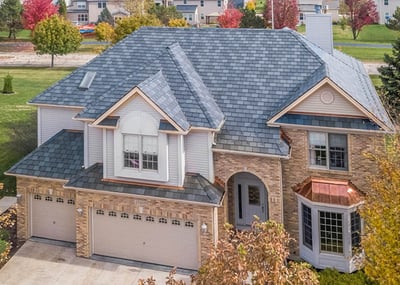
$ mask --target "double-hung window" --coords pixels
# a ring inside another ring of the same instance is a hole
[[[106,8],[106,2],[101,1],[99,2],[98,3],[98,8],[101,8],[99,9],[104,8],[102,9]]]
[[[303,244],[307,247],[312,250],[313,249],[312,230],[312,215],[311,208],[303,204],[302,203],[302,208],[303,228]]]
[[[132,168],[140,170],[158,170],[158,140],[157,136],[137,135],[129,134],[125,134],[123,137],[124,150],[123,148],[124,156],[123,155],[124,163],[124,167],[128,168]]]
[[[310,165],[313,166],[323,168],[341,170],[348,170],[348,154],[347,139],[347,135],[341,134],[331,134],[319,132],[309,132],[309,143]]]

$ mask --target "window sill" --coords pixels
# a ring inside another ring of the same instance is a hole
[[[344,174],[348,175],[352,175],[352,172],[349,170],[342,170],[334,169],[322,168],[315,166],[308,166],[307,170],[310,171],[316,171],[324,173],[335,174],[339,174],[343,175]]]

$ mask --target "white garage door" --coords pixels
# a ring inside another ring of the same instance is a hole
[[[67,199],[59,197],[34,194],[32,197],[32,210],[31,214],[32,220],[32,226],[31,230],[32,236],[40,237],[71,242],[76,242],[75,212],[75,201],[72,199]]]
[[[147,215],[131,214],[97,209],[93,211],[93,223],[92,231],[94,244],[93,249],[94,254],[116,257],[147,262],[192,269],[198,269],[198,252],[197,225],[195,222],[175,219],[169,219]]]

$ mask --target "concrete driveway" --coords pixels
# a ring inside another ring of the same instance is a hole
[[[157,284],[165,284],[165,279],[168,275],[168,268],[159,266],[119,260],[119,263],[113,263],[96,260],[81,258],[75,256],[75,249],[76,248],[28,240],[0,271],[0,283],[10,285],[59,285],[79,285],[102,284],[106,285],[115,284],[121,285],[128,284],[138,284],[138,279],[146,279],[152,276],[157,280]],[[190,281],[189,272],[181,271],[176,276],[176,280],[183,280],[189,285]]]

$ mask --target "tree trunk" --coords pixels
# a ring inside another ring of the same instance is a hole
[[[54,66],[54,54],[51,54],[51,68],[55,67]]]

